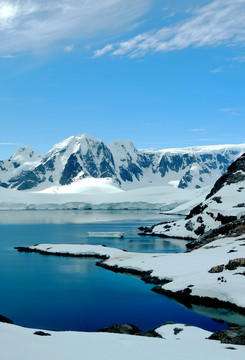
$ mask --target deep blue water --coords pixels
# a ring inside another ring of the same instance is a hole
[[[180,322],[195,325],[213,331],[226,327],[225,323],[220,323],[191,310],[164,296],[151,291],[152,285],[146,284],[136,277],[114,273],[96,266],[94,259],[66,258],[51,256],[43,256],[38,254],[20,253],[14,250],[14,246],[26,246],[38,243],[82,243],[103,244],[132,251],[147,252],[178,252],[184,250],[184,241],[165,241],[161,238],[139,237],[137,227],[143,224],[150,224],[163,220],[157,213],[147,217],[144,213],[135,215],[122,213],[113,221],[109,221],[110,214],[102,212],[97,214],[99,219],[94,219],[95,213],[91,216],[92,222],[88,222],[88,213],[80,212],[73,214],[65,212],[50,213],[46,212],[27,212],[23,213],[11,212],[1,212],[0,235],[0,282],[1,286],[0,301],[0,314],[11,318],[16,324],[29,327],[46,329],[92,331],[116,323],[132,323],[144,330],[159,326],[168,321]],[[116,231],[125,232],[125,239],[87,238],[87,231]],[[205,308],[196,309],[205,313]],[[146,219],[141,222],[140,217]],[[148,222],[148,217],[153,219]],[[69,223],[65,222],[69,217]]]

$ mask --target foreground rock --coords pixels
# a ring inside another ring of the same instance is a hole
[[[13,321],[10,319],[4,316],[0,315],[0,322],[3,323],[13,324]]]
[[[156,337],[160,338],[162,337],[155,329],[147,331],[141,331],[137,326],[130,324],[117,324],[107,327],[103,328],[98,330],[98,332],[117,333],[124,334],[141,336],[150,337]]]
[[[245,345],[245,327],[231,327],[231,328],[224,330],[223,330],[216,332],[209,337],[209,339],[214,340],[218,340],[222,343],[240,345]]]

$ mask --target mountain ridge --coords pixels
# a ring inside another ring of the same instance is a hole
[[[229,165],[245,151],[245,144],[235,145],[221,145],[166,149],[158,150],[149,149],[137,150],[131,140],[116,140],[108,143],[87,134],[70,137],[53,146],[43,157],[27,147],[21,149],[26,149],[27,159],[19,167],[19,171],[15,170],[14,155],[7,160],[0,162],[0,186],[21,190],[42,190],[54,186],[61,186],[68,185],[86,178],[111,178],[117,186],[124,190],[148,186],[170,185],[181,188],[198,188],[212,184],[225,172]],[[32,162],[30,155],[33,151],[33,157]],[[7,167],[6,164],[12,165]]]

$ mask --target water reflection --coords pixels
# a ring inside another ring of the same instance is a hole
[[[230,324],[235,324],[241,326],[245,326],[245,316],[241,314],[231,311],[227,309],[221,308],[216,309],[203,306],[197,305],[192,304],[191,306],[192,310],[202,315],[207,316],[221,322],[226,322]]]
[[[45,210],[41,211],[29,210],[23,210],[19,211],[11,210],[9,211],[0,211],[0,223],[3,224],[49,224],[47,223],[62,224],[69,223],[76,224],[100,222],[137,220],[142,221],[154,220],[154,223],[160,222],[164,220],[169,220],[176,219],[176,217],[159,214],[158,210],[145,211],[135,210],[126,211],[122,210],[80,210],[76,211],[68,210]]]

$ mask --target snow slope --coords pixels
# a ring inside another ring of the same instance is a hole
[[[12,189],[5,189],[0,187],[0,210],[27,209],[84,209],[90,208],[95,209],[157,209],[166,211],[173,209],[178,205],[186,203],[193,198],[196,200],[195,204],[203,200],[210,190],[211,187],[199,189],[185,190],[165,186],[153,187],[124,191],[113,185],[112,180],[102,179],[85,179],[78,182],[68,185],[54,188],[54,187],[41,192],[29,192],[16,191]],[[70,193],[69,187],[73,187],[73,193]]]
[[[186,359],[193,360],[206,360],[207,358],[218,360],[241,360],[244,356],[244,346],[232,346],[236,351],[232,350],[227,344],[221,344],[217,341],[206,339],[212,333],[193,327],[187,327],[181,324],[167,325],[158,328],[157,332],[165,338],[151,338],[139,336],[103,333],[54,332],[48,330],[49,336],[38,336],[33,333],[37,330],[19,327],[14,325],[0,323],[0,340],[1,358],[5,360],[12,360],[16,359],[21,360],[52,360],[56,359],[63,360],[78,360],[82,359],[91,360],[99,359],[104,360],[123,360],[127,359],[142,360],[150,360],[168,359],[170,356],[172,360]],[[174,335],[174,328],[181,329],[178,335]]]

